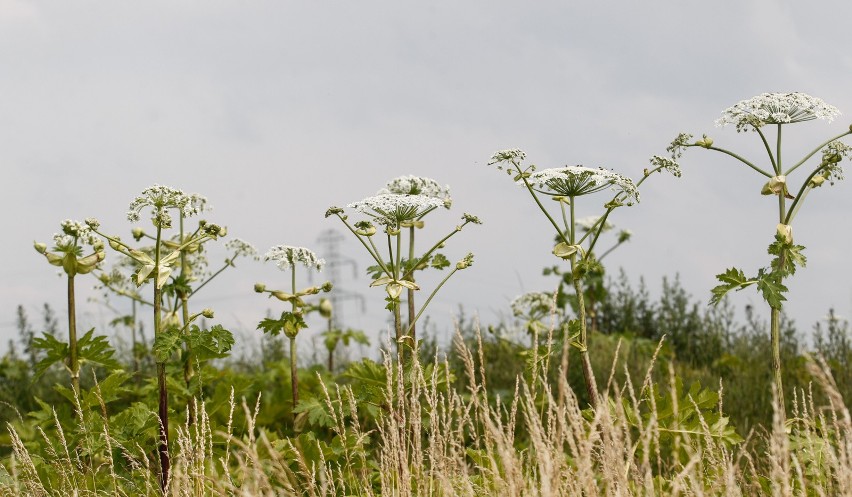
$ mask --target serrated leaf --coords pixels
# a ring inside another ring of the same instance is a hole
[[[789,290],[781,283],[779,274],[774,272],[768,273],[761,269],[758,276],[757,286],[765,301],[773,308],[778,309],[782,307],[782,302],[786,300],[784,294]]]
[[[168,360],[174,352],[180,348],[183,341],[182,335],[179,329],[175,327],[171,327],[161,332],[156,334],[152,347],[152,354],[154,355],[156,362],[164,362]]]
[[[432,260],[430,262],[430,266],[436,269],[442,270],[450,266],[450,262],[443,254],[437,253],[432,256]]]
[[[35,380],[39,379],[53,364],[58,363],[64,364],[65,359],[69,356],[70,349],[68,344],[59,340],[51,334],[44,333],[42,337],[37,337],[33,338],[33,348],[44,351],[45,355],[35,366],[35,374],[33,378]]]
[[[233,334],[219,325],[215,325],[209,330],[202,330],[196,326],[192,326],[186,340],[192,346],[192,351],[196,358],[201,361],[227,357],[228,353],[235,342]]]
[[[730,268],[723,273],[716,276],[722,284],[715,287],[711,290],[713,295],[710,301],[710,305],[718,304],[728,292],[734,290],[738,291],[757,282],[757,280],[747,278],[744,274],[742,270],[735,268]]]
[[[309,398],[307,399],[301,399],[293,410],[293,413],[298,414],[304,413],[308,425],[312,427],[330,427],[334,425],[334,418],[327,412],[328,407],[325,402],[315,398]]]
[[[110,370],[120,369],[120,364],[113,358],[115,351],[110,345],[106,336],[101,335],[93,336],[94,328],[92,328],[77,341],[78,359],[81,364],[88,363],[100,365]]]

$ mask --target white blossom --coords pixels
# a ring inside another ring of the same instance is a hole
[[[624,202],[628,205],[632,205],[633,201],[639,202],[639,192],[632,180],[620,174],[601,168],[596,169],[580,166],[567,166],[556,168],[549,168],[531,173],[528,178],[529,183],[541,189],[548,189],[552,195],[562,195],[570,197],[574,197],[598,192],[608,188],[612,190],[625,195]],[[523,185],[523,179],[519,179],[517,183]]]
[[[650,160],[651,165],[655,168],[661,167],[676,177],[681,177],[682,173],[679,163],[675,160],[670,158],[654,155]]]
[[[283,245],[277,245],[269,249],[264,256],[264,260],[269,261],[274,261],[281,270],[286,270],[290,268],[294,268],[296,264],[301,264],[308,268],[313,268],[320,272],[325,263],[324,259],[318,258],[314,252],[306,248]]]
[[[516,297],[510,304],[514,317],[525,317],[531,319],[539,319],[552,313],[560,311],[556,307],[553,293],[543,292],[529,292]]]
[[[406,175],[395,178],[387,182],[384,188],[378,191],[378,194],[386,194],[419,195],[441,199],[443,201],[446,208],[450,207],[452,202],[451,198],[449,185],[442,186],[436,181],[430,178],[411,175]]]
[[[581,230],[585,232],[592,230],[599,221],[602,216],[589,216],[581,218],[575,220],[575,224],[580,227]],[[605,232],[610,230],[614,228],[614,224],[610,223],[609,221],[605,221],[601,232]]]
[[[145,207],[152,207],[152,219],[155,225],[161,228],[170,228],[172,223],[171,216],[167,209],[178,209],[184,217],[193,216],[211,208],[207,206],[207,199],[199,194],[186,194],[181,190],[161,185],[155,185],[147,188],[131,202],[127,215],[128,220],[135,222],[139,220],[141,210]]]
[[[837,108],[826,103],[822,99],[798,92],[791,93],[766,93],[741,101],[725,110],[715,124],[720,127],[730,124],[735,124],[737,131],[744,131],[750,129],[756,129],[767,124],[787,124],[817,119],[824,119],[830,122],[841,113]]]
[[[235,252],[235,256],[241,256],[252,257],[258,260],[258,251],[253,245],[239,238],[233,238],[227,242],[226,242],[224,246],[226,250]]]
[[[362,200],[348,204],[347,206],[372,217],[379,223],[391,226],[397,226],[403,222],[415,220],[430,210],[443,206],[445,202],[438,198],[416,195],[408,195],[387,193],[368,197]]]
[[[504,169],[502,163],[507,162],[511,163],[513,165],[518,165],[526,158],[526,154],[521,149],[516,148],[512,149],[507,149],[498,151],[493,154],[488,163],[488,165],[497,165],[497,168],[501,170]]]

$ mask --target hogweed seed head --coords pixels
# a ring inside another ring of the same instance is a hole
[[[283,245],[271,247],[264,257],[265,261],[274,261],[281,270],[286,270],[295,267],[296,264],[301,264],[308,268],[313,268],[320,272],[325,263],[324,259],[318,258],[314,252],[306,248]]]
[[[257,249],[251,244],[239,238],[234,238],[226,242],[224,246],[226,250],[231,251],[235,253],[235,257],[240,256],[250,257],[258,261],[259,258]]]
[[[722,115],[715,123],[719,128],[734,123],[738,132],[759,128],[767,124],[788,124],[807,121],[815,119],[824,119],[830,122],[841,114],[837,108],[826,103],[822,99],[798,92],[791,93],[766,93],[741,101],[725,110]]]

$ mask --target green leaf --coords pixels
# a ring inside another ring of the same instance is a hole
[[[271,335],[276,336],[280,334],[284,327],[284,323],[282,319],[264,318],[258,325],[256,329],[262,330],[263,332]]]
[[[37,337],[33,338],[33,348],[44,351],[46,355],[35,366],[35,371],[34,380],[39,379],[54,363],[63,363],[69,355],[70,348],[68,344],[59,340],[51,334],[44,333],[42,337]]]
[[[789,290],[781,282],[781,275],[775,272],[767,273],[764,269],[760,269],[758,276],[757,286],[766,302],[773,308],[778,309],[782,306],[782,302],[787,299],[783,294]]]
[[[738,291],[757,282],[755,279],[748,279],[744,274],[742,270],[735,268],[730,268],[724,273],[715,276],[722,284],[715,287],[711,290],[713,295],[710,301],[710,305],[718,304],[728,292],[734,290]]]
[[[229,352],[235,341],[232,333],[224,328],[220,325],[215,325],[209,330],[202,330],[197,326],[193,325],[186,339],[191,346],[196,359],[200,361],[227,357]]]
[[[450,266],[450,262],[443,254],[437,253],[432,256],[430,266],[436,269],[442,270]]]
[[[154,355],[156,362],[164,362],[168,360],[174,352],[180,349],[183,339],[181,331],[175,327],[171,327],[166,330],[156,334],[152,347],[152,354]]]
[[[768,250],[768,254],[777,256],[771,261],[771,267],[773,272],[779,272],[784,276],[795,274],[796,268],[806,266],[806,258],[801,252],[806,248],[801,245],[795,245],[786,243],[780,235],[776,235],[776,241],[769,245]],[[783,256],[783,265],[781,262]]]
[[[78,358],[81,365],[87,363],[96,364],[112,370],[121,368],[120,364],[113,358],[115,351],[110,345],[106,336],[101,335],[93,336],[94,328],[92,328],[77,341]]]
[[[303,413],[309,426],[314,427],[332,427],[334,424],[334,420],[331,415],[327,412],[328,407],[326,403],[316,398],[310,398],[306,399],[301,399],[293,410],[293,413],[298,414]]]

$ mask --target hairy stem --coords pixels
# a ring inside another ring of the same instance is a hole
[[[76,322],[75,295],[74,276],[68,274],[67,298],[68,296],[68,318],[69,340],[69,362],[68,367],[70,372],[72,385],[76,396],[81,395],[79,379],[80,374],[79,367],[77,337]]]

